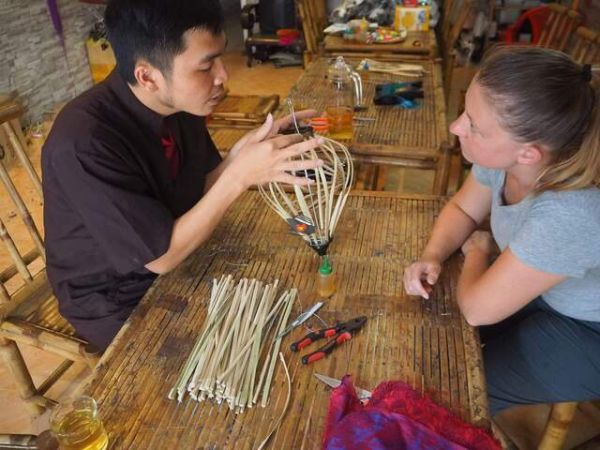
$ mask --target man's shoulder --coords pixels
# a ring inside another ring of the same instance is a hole
[[[118,135],[118,130],[114,127],[118,127],[119,119],[118,108],[115,107],[119,100],[106,84],[102,83],[87,90],[66,104],[59,112],[56,117],[44,146],[44,153],[68,151],[73,151],[78,148],[89,148],[91,144],[102,139],[110,140],[112,136]]]

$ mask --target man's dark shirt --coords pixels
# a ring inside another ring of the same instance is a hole
[[[61,314],[73,324],[78,333],[102,349],[106,347],[157,276],[143,267],[165,253],[169,246],[174,220],[192,208],[202,198],[207,173],[216,167],[221,159],[206,129],[204,118],[181,112],[164,118],[139,102],[122,78],[114,71],[107,80],[86,92],[68,104],[57,117],[42,153],[45,234],[48,276],[59,302]],[[179,163],[177,176],[173,181],[160,137],[166,128],[171,132],[177,144]]]

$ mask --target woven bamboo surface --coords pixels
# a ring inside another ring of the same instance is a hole
[[[364,52],[381,54],[408,55],[415,55],[423,57],[432,57],[436,55],[437,47],[435,34],[433,30],[427,31],[409,31],[406,38],[402,42],[386,44],[369,44],[351,40],[347,40],[340,36],[326,36],[324,39],[324,48],[326,53],[337,55],[341,53]]]
[[[312,375],[316,372],[338,378],[351,373],[357,386],[372,390],[381,381],[393,379],[404,380],[420,391],[430,392],[433,399],[468,421],[485,427],[489,425],[480,351],[477,333],[464,322],[454,301],[454,288],[459,269],[459,259],[450,260],[429,302],[407,296],[403,291],[402,276],[404,267],[421,252],[444,201],[440,196],[398,196],[388,193],[358,193],[350,196],[329,251],[337,273],[338,291],[318,313],[330,324],[362,315],[368,316],[368,323],[352,340],[345,343],[327,358],[307,366],[301,365],[301,354],[290,352],[289,344],[307,332],[299,327],[284,339],[282,347],[292,378],[291,402],[283,423],[271,440],[268,449],[319,449],[327,411],[328,389]],[[197,403],[188,397],[180,404],[166,398],[203,325],[212,280],[224,274],[270,281],[280,279],[286,289],[293,286],[299,288],[299,301],[294,307],[292,317],[316,302],[315,286],[318,258],[301,239],[288,233],[287,225],[264,205],[257,192],[248,192],[232,207],[209,241],[173,272],[157,280],[105,354],[84,391],[98,400],[100,411],[114,449],[141,449],[256,448],[281,413],[288,390],[283,368],[278,362],[269,403],[266,408],[256,407],[237,416],[225,406],[218,407],[209,402]],[[315,318],[307,322],[314,327],[323,327]]]

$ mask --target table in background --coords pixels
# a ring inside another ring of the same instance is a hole
[[[432,196],[402,196],[381,192],[363,192],[350,195],[329,251],[337,273],[338,291],[318,313],[328,324],[366,314],[368,322],[357,335],[325,359],[307,366],[302,365],[300,354],[289,351],[289,344],[306,333],[304,328],[296,329],[284,339],[282,347],[292,378],[291,402],[281,427],[271,440],[269,448],[278,449],[320,448],[328,403],[328,389],[312,375],[317,372],[338,378],[350,373],[356,385],[370,390],[384,380],[404,380],[418,390],[431,393],[433,399],[473,424],[488,427],[489,423],[480,349],[477,332],[464,321],[455,302],[455,286],[460,267],[458,256],[450,259],[429,301],[407,296],[402,285],[403,270],[422,250],[445,199]],[[298,287],[300,300],[293,307],[292,318],[316,301],[315,286],[318,263],[316,255],[299,237],[290,235],[287,224],[267,208],[257,192],[248,192],[232,206],[210,240],[174,271],[158,278],[105,354],[84,391],[98,400],[100,412],[110,437],[111,448],[185,449],[208,448],[256,448],[281,413],[288,391],[283,368],[279,362],[276,369],[269,403],[266,408],[255,407],[237,416],[225,406],[218,407],[210,402],[198,403],[188,397],[180,404],[166,397],[203,326],[212,280],[224,274],[258,279],[268,283],[278,278],[285,288]],[[313,327],[321,325],[315,320],[311,320]]]
[[[396,61],[408,58],[423,59],[432,59],[436,57],[438,53],[436,36],[433,30],[427,31],[408,31],[406,39],[399,43],[377,44],[368,44],[346,39],[340,36],[333,36],[329,35],[324,37],[323,45],[325,54],[332,56],[351,56],[375,59],[385,61]]]

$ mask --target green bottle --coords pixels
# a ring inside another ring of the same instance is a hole
[[[329,298],[336,292],[335,274],[332,266],[328,256],[324,256],[319,270],[318,286],[317,291],[319,297],[324,298]]]

